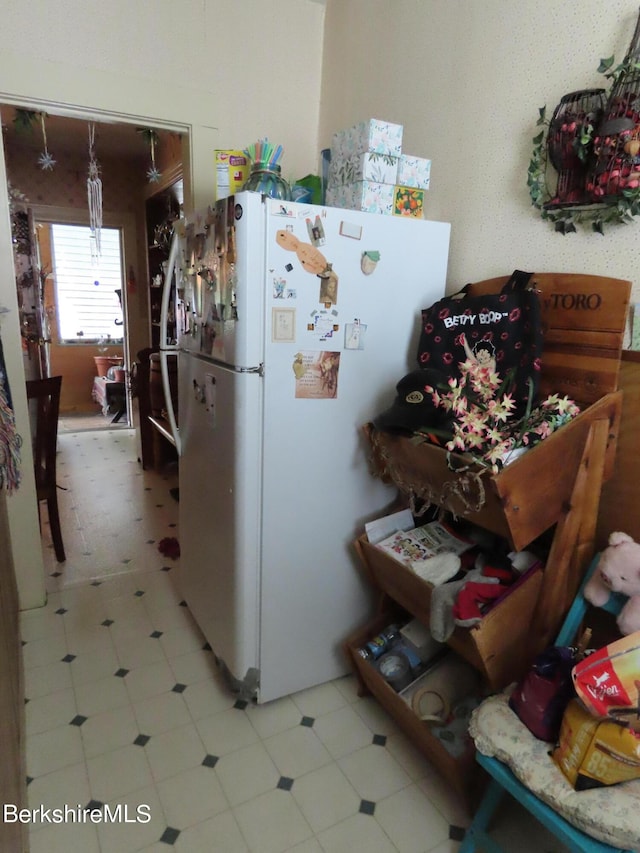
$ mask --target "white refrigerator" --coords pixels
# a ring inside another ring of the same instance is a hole
[[[179,453],[179,587],[233,689],[243,697],[265,702],[338,677],[348,669],[341,642],[372,613],[372,593],[358,569],[353,544],[364,523],[387,512],[396,492],[371,475],[361,427],[393,402],[396,383],[414,367],[421,310],[445,294],[450,224],[279,201],[248,191],[217,202],[198,233],[188,227],[186,239],[173,241],[167,281],[175,268],[183,331],[176,346],[165,345],[161,364],[178,349],[179,428],[169,411]],[[165,368],[166,400],[171,400]],[[167,289],[163,314],[171,300]]]

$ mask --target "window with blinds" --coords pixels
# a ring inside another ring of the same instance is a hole
[[[122,292],[123,283],[121,247],[121,231],[115,228],[102,228],[100,234],[101,251],[99,257],[92,251],[95,241],[90,228],[86,226],[61,224],[51,224],[52,257],[56,294],[56,302],[60,343],[101,343],[108,339],[112,343],[121,343],[123,339],[123,314],[118,291]]]

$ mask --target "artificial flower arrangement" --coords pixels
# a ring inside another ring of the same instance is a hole
[[[575,417],[581,409],[569,398],[551,394],[534,408],[530,397],[525,413],[520,419],[513,420],[516,403],[508,389],[511,383],[511,376],[503,380],[493,368],[469,359],[460,364],[461,379],[449,378],[447,385],[439,388],[427,385],[424,390],[431,395],[434,405],[451,413],[453,417],[452,432],[445,446],[448,451],[466,453],[482,466],[496,473],[506,464]],[[434,431],[425,429],[420,435],[425,438]]]

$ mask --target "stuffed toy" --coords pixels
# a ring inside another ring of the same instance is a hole
[[[618,627],[624,636],[640,630],[640,543],[635,542],[630,536],[622,532],[612,532],[609,537],[608,545],[601,553],[597,567],[584,588],[584,598],[595,606],[603,606],[608,600],[612,592],[624,594],[628,599],[617,618]]]

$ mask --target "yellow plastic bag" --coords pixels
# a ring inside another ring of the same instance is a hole
[[[577,791],[612,785],[640,777],[640,734],[611,720],[600,720],[589,713],[579,701],[574,699],[568,705],[562,721],[558,744],[551,756],[571,784]]]

